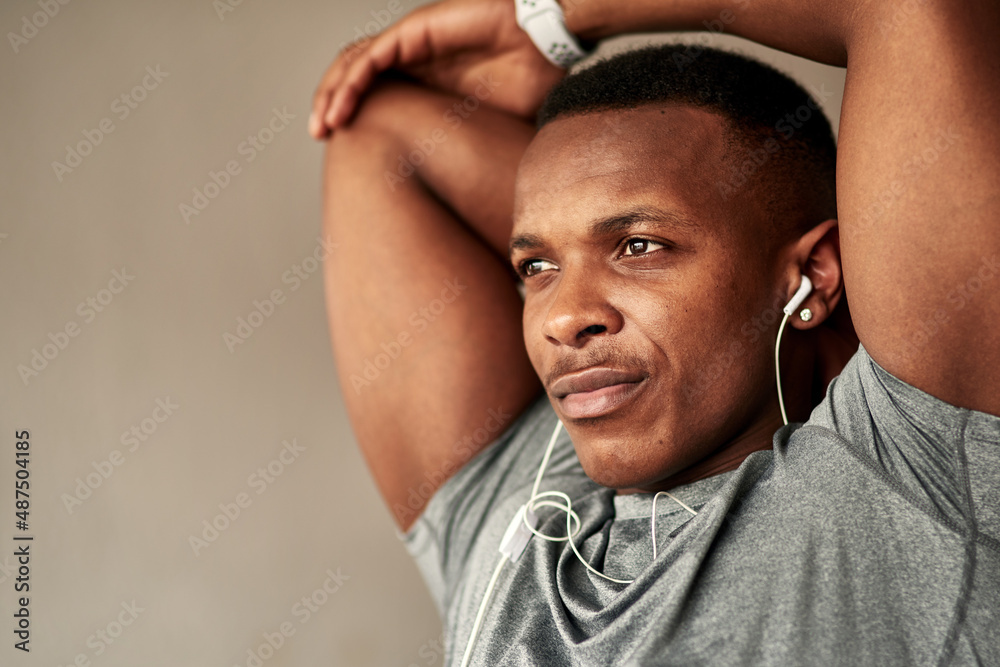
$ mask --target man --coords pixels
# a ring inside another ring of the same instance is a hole
[[[1000,111],[1000,6],[987,2],[757,0],[750,2],[587,0],[566,13],[567,29],[585,40],[634,31],[696,29],[721,18],[731,32],[829,64],[849,64],[832,196],[830,131],[818,112],[800,123],[795,111],[816,108],[774,74],[741,59],[707,51],[692,60],[679,50],[641,51],[564,79],[541,109],[537,134],[527,121],[562,74],[517,26],[510,0],[453,0],[419,9],[373,41],[351,48],[334,63],[317,91],[310,132],[330,140],[325,178],[325,228],[341,248],[326,266],[329,321],[345,400],[370,468],[431,588],[448,630],[447,664],[487,664],[995,664],[1000,662],[1000,396],[999,201]],[[787,319],[781,378],[793,426],[783,427],[772,362],[781,313],[806,276],[813,288]],[[503,534],[528,500],[538,513],[538,533],[521,552]],[[536,474],[558,418],[570,437],[558,437],[539,486]],[[428,86],[379,79],[389,69],[405,72]],[[861,349],[857,348],[842,296],[846,288]],[[503,257],[525,283],[522,303]],[[532,488],[566,494],[547,505]],[[843,367],[816,410],[816,398]]]

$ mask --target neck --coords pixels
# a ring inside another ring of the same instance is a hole
[[[754,452],[771,448],[775,431],[782,425],[776,404],[772,410],[768,410],[769,418],[756,421],[753,425],[713,454],[679,472],[643,488],[620,489],[616,492],[620,495],[636,493],[653,493],[667,490],[714,476],[726,472],[737,469],[748,456]]]

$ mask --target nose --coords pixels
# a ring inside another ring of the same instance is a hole
[[[581,271],[571,272],[564,270],[557,285],[542,326],[542,332],[549,342],[581,349],[593,337],[608,334],[614,334],[621,330],[623,323],[622,314],[605,298],[605,292],[598,276]]]

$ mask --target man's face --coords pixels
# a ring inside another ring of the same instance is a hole
[[[756,331],[763,315],[780,311],[781,299],[774,289],[777,272],[766,238],[766,211],[746,192],[724,200],[716,184],[726,178],[726,121],[716,114],[685,106],[647,106],[635,110],[602,112],[559,119],[542,128],[525,155],[518,172],[511,259],[525,281],[524,335],[529,356],[573,442],[585,471],[593,480],[612,488],[646,488],[706,458],[725,455],[726,448],[749,433],[764,434],[766,444],[776,428],[773,383],[773,334]]]

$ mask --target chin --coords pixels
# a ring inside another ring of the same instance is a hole
[[[662,440],[649,442],[640,433],[623,435],[620,429],[613,437],[605,437],[591,431],[582,433],[567,425],[584,472],[595,482],[608,488],[621,489],[633,488],[654,482],[673,473],[670,458]]]

